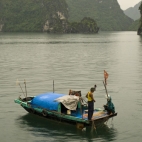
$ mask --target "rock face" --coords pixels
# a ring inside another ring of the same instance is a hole
[[[142,35],[142,1],[141,4],[139,8],[141,17],[140,18],[140,25],[137,32],[138,35]]]

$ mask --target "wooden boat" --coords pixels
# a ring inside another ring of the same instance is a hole
[[[64,122],[71,124],[77,125],[78,128],[83,128],[87,126],[93,125],[96,126],[107,121],[108,121],[109,118],[111,118],[118,115],[116,113],[109,115],[106,113],[108,112],[102,109],[95,109],[93,114],[92,121],[88,121],[88,115],[87,111],[88,107],[87,104],[85,104],[80,96],[76,95],[69,95],[53,93],[49,92],[49,93],[40,94],[36,96],[26,97],[23,98],[19,97],[19,98],[14,100],[17,104],[21,105],[24,109],[30,113],[49,119],[54,119],[55,121]]]

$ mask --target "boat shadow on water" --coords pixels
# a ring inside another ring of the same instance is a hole
[[[39,136],[41,137],[54,136],[54,139],[58,139],[59,142],[60,140],[59,136],[62,136],[61,139],[66,138],[70,138],[70,140],[80,139],[84,140],[83,139],[99,139],[107,140],[108,141],[116,139],[117,134],[117,130],[113,127],[113,124],[108,125],[102,124],[96,127],[96,131],[93,126],[89,126],[84,129],[77,129],[74,125],[70,125],[70,124],[57,121],[49,119],[46,119],[42,117],[32,114],[30,114],[30,113],[23,116],[21,116],[16,120],[16,124],[23,129],[25,129],[37,137]]]

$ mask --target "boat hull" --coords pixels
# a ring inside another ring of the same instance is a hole
[[[15,102],[16,103],[20,104],[26,111],[32,114],[34,114],[42,117],[47,119],[51,119],[59,122],[69,123],[70,124],[77,125],[78,128],[82,128],[88,126],[92,126],[92,122],[93,124],[93,125],[97,126],[101,124],[106,122],[109,119],[115,116],[117,116],[117,113],[115,113],[111,115],[107,115],[100,117],[93,119],[95,120],[89,121],[87,120],[89,119],[83,118],[83,116],[82,114],[82,118],[80,118],[66,114],[55,111],[53,111],[45,109],[39,107],[35,107],[31,106],[29,102],[30,102],[31,99],[33,99],[33,97],[30,97],[26,99],[16,99]]]

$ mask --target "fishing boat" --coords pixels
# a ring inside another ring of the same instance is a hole
[[[96,108],[94,111],[93,116],[91,121],[88,120],[88,108],[87,103],[85,103],[83,99],[80,94],[81,94],[81,91],[74,91],[74,94],[60,94],[52,92],[51,92],[40,94],[36,96],[24,97],[25,98],[18,97],[18,99],[13,100],[27,111],[30,113],[49,119],[56,120],[54,121],[64,122],[75,125],[79,128],[84,128],[84,127],[92,125],[92,123],[96,126],[107,121],[111,118],[118,115],[117,114],[117,113],[112,114],[108,114],[107,111],[99,108]],[[80,93],[79,95],[77,94]]]

